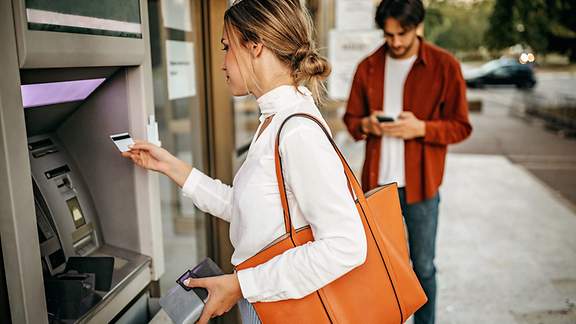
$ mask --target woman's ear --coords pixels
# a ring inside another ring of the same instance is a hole
[[[257,58],[258,57],[262,54],[263,48],[263,44],[261,43],[251,42],[249,46],[249,49],[251,54],[253,58]]]

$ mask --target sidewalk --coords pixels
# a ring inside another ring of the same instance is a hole
[[[442,199],[437,248],[438,288],[438,323],[576,323],[576,213],[545,185],[520,166],[515,165],[503,156],[456,154],[449,154],[444,184],[441,190]]]
[[[455,153],[500,155],[508,158],[513,162],[524,167],[542,181],[576,205],[576,139],[562,137],[557,134],[546,129],[541,121],[535,118],[527,119],[518,113],[526,96],[546,94],[550,96],[561,97],[567,88],[576,87],[576,77],[569,80],[558,79],[546,81],[541,81],[533,92],[519,91],[513,88],[500,88],[474,89],[468,91],[468,98],[474,100],[480,100],[484,103],[482,113],[474,113],[469,116],[474,129],[471,137],[465,141],[449,147],[449,152]]]

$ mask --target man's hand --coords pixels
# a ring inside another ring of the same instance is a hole
[[[388,123],[380,123],[379,126],[383,135],[388,136],[400,138],[406,140],[425,136],[425,122],[416,118],[413,113],[408,111],[403,111],[399,116],[397,121]]]
[[[382,132],[380,127],[380,123],[378,121],[376,117],[380,112],[376,112],[375,110],[370,116],[363,118],[361,123],[362,131],[363,133],[378,136],[382,136]]]

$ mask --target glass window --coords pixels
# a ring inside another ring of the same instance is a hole
[[[202,43],[199,37],[200,21],[196,21],[199,16],[199,6],[195,1],[187,0],[148,1],[154,86],[155,113],[159,128],[160,139],[163,147],[179,158],[193,165],[200,170],[204,170],[205,158],[201,153],[206,143],[204,132],[198,125],[206,124],[198,119],[205,114],[200,112],[204,107],[201,96],[203,85],[198,75],[199,69],[197,65],[204,59],[200,56]],[[207,216],[196,208],[189,199],[182,196],[181,191],[169,178],[162,176],[160,182],[165,261],[165,273],[160,282],[162,294],[175,285],[175,281],[181,273],[200,262],[207,254]]]

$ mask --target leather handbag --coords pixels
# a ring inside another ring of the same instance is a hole
[[[286,234],[273,242],[261,251],[237,266],[238,270],[254,267],[264,263],[287,250],[314,240],[310,225],[297,229],[292,226],[282,170],[282,163],[279,151],[280,132],[289,119],[296,117],[304,117],[312,120],[320,126],[336,151],[342,162],[352,196],[355,197],[356,206],[365,230],[367,242],[367,257],[364,263],[327,285],[301,299],[291,299],[272,302],[258,302],[253,304],[262,324],[305,323],[317,324],[330,323],[351,323],[376,324],[403,323],[428,300],[410,264],[404,228],[396,184],[384,186],[370,192],[365,196],[351,169],[329,134],[320,121],[311,115],[299,113],[290,116],[284,120],[277,133],[275,144],[275,167],[283,211]]]

